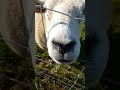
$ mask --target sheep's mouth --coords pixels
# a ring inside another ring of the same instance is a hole
[[[69,60],[61,59],[59,60],[54,60],[56,63],[61,64],[71,64],[76,61],[74,60]]]

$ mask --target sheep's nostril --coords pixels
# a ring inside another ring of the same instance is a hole
[[[72,49],[74,47],[75,43],[75,41],[73,41],[71,42],[66,45],[67,49]]]
[[[59,52],[61,52],[61,54],[63,54],[67,52],[68,51],[66,46],[61,44],[58,46]]]
[[[73,49],[74,45],[75,45],[75,41],[72,41],[67,44],[62,44],[55,41],[53,41],[54,46],[57,47],[58,51],[62,54],[66,54],[64,53],[68,52]]]
[[[59,45],[59,43],[55,41],[53,41],[51,42],[55,45]]]

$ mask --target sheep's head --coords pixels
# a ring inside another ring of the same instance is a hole
[[[80,43],[80,34],[81,20],[74,20],[74,19],[67,16],[53,11],[47,10],[46,9],[45,15],[46,33],[47,44],[48,52],[50,56],[56,63],[63,64],[70,64],[76,61],[80,53],[81,44]],[[47,0],[45,3],[44,7],[55,10],[65,13],[73,17],[79,18],[81,17],[84,6],[84,2],[83,2],[80,0],[69,0],[71,1],[65,0]]]

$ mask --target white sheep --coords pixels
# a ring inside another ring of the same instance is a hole
[[[63,64],[70,64],[76,61],[80,53],[81,44],[80,43],[80,29],[82,20],[76,20],[60,13],[55,12],[53,11],[47,10],[45,11],[47,12],[43,13],[43,17],[44,23],[42,20],[41,13],[35,13],[35,39],[38,45],[43,49],[47,48],[50,56],[56,63]],[[76,18],[81,18],[83,14],[83,11],[85,7],[85,2],[82,0],[47,0],[43,3],[45,3],[43,7],[50,9],[52,9],[69,15]],[[45,32],[44,30],[45,28]]]

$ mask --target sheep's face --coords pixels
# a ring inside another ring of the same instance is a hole
[[[81,20],[75,20],[69,17],[62,14],[51,11],[47,11],[45,14],[46,22],[46,34],[47,42],[48,52],[50,56],[56,63],[63,64],[70,64],[76,61],[80,53],[81,44],[80,43],[80,24]],[[60,4],[62,5],[57,5],[53,7],[53,9],[58,11],[63,12],[77,18],[80,17],[81,14],[79,10],[78,12],[79,9],[73,6],[74,7],[70,7],[69,4],[66,8],[65,5],[66,4]]]

